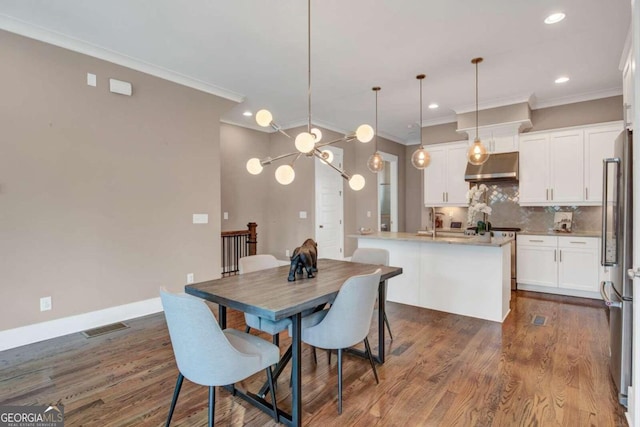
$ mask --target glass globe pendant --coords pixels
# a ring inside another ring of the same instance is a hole
[[[292,166],[288,165],[281,165],[276,169],[275,173],[275,177],[278,183],[282,185],[287,185],[293,182],[295,176],[295,172]]]
[[[484,146],[479,138],[475,138],[474,142],[469,149],[467,153],[468,162],[474,165],[481,165],[487,161],[489,154],[485,146]]]
[[[411,161],[413,166],[417,169],[422,170],[426,168],[430,163],[430,155],[426,149],[422,146],[412,154]]]
[[[349,185],[352,190],[357,191],[361,190],[364,188],[365,184],[365,180],[363,176],[359,174],[354,174],[349,180]]]
[[[374,154],[369,157],[367,164],[368,169],[372,172],[375,173],[382,171],[384,168],[384,161],[382,157],[379,152],[376,151]]]
[[[273,118],[271,112],[265,109],[264,109],[257,111],[255,118],[258,125],[262,127],[269,127],[272,122]]]
[[[260,159],[256,158],[252,158],[247,161],[246,166],[247,170],[250,174],[257,175],[261,173],[263,169]]]

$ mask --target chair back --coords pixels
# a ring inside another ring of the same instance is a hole
[[[351,277],[345,281],[327,314],[319,324],[305,330],[302,334],[316,335],[307,342],[322,348],[335,349],[346,348],[363,341],[370,329],[371,321],[381,275],[381,270],[377,269],[374,273]]]
[[[260,361],[260,356],[242,353],[232,346],[223,332],[210,309],[203,300],[186,294],[174,294],[162,289],[160,293],[172,345],[179,371],[189,380],[198,384],[210,386],[231,384],[244,378],[246,368],[243,364],[254,364]]]
[[[380,265],[387,266],[389,265],[389,254],[388,250],[384,249],[368,248],[357,248],[353,253],[351,260],[353,262],[368,264]]]
[[[251,272],[277,267],[280,265],[277,259],[273,255],[267,254],[262,254],[258,255],[254,255],[245,257],[239,259],[239,274],[249,273]]]

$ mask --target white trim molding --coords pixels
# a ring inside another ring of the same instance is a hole
[[[246,99],[244,95],[195,79],[165,68],[157,66],[129,56],[53,31],[22,21],[0,13],[0,29],[5,30],[26,37],[96,58],[128,68],[207,93],[240,103]]]
[[[77,315],[7,330],[0,331],[0,351],[6,350],[21,346],[46,340],[106,325],[164,311],[159,297]]]

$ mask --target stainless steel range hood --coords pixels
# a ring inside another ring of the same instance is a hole
[[[481,165],[473,165],[468,162],[465,174],[465,181],[472,182],[518,182],[519,160],[519,152],[508,152],[506,153],[491,154],[486,162]]]

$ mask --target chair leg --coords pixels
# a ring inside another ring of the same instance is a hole
[[[276,333],[276,334],[272,336],[272,341],[274,345],[279,347],[279,333]]]
[[[393,340],[392,332],[391,331],[389,322],[385,311],[384,316],[384,321],[386,325],[387,329],[389,333],[390,339]]]
[[[213,427],[214,425],[215,402],[215,387],[210,385],[209,390],[209,408],[208,425],[209,427]]]
[[[315,364],[317,365],[317,356],[316,349],[313,345],[312,347],[312,352],[314,363]]]
[[[331,364],[331,360],[332,350],[327,350],[328,363],[329,367]]]
[[[379,384],[379,381],[377,373],[371,351],[368,339],[368,337],[365,337],[364,342],[366,351],[375,377],[376,383]]]
[[[342,349],[338,349],[338,413],[342,415],[342,355],[343,351]]]
[[[273,409],[273,417],[275,422],[277,423],[279,422],[279,418],[277,405],[276,400],[276,396],[273,378],[271,367],[266,368],[266,369],[270,392]]]
[[[179,372],[177,379],[172,400],[171,404],[170,409],[166,423],[166,427],[169,427],[174,411],[177,401],[181,388],[184,378],[184,376],[180,373]]]
[[[251,328],[250,326],[246,326],[245,331],[245,333],[249,333],[251,329]]]

